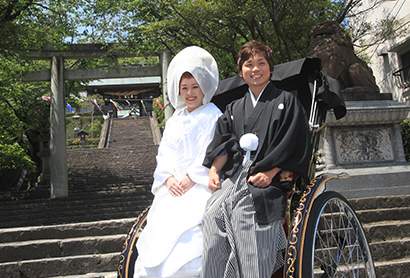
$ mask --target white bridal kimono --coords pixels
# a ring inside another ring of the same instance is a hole
[[[206,203],[212,193],[208,188],[209,169],[202,165],[207,147],[213,137],[216,122],[221,113],[214,104],[210,103],[202,106],[189,113],[186,108],[176,111],[167,122],[164,134],[158,150],[157,161],[157,167],[154,173],[154,182],[152,188],[152,192],[155,196],[147,218],[147,223],[137,243],[138,257],[135,267],[134,277],[154,276],[161,277],[183,277],[199,275],[201,268],[202,245],[203,245],[201,224],[204,214]],[[196,184],[181,197],[173,197],[169,192],[165,182],[169,177],[173,176],[180,181],[187,174]]]

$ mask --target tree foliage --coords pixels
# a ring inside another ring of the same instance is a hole
[[[213,1],[199,0],[193,1],[165,0],[136,0],[129,3],[128,8],[132,14],[133,21],[140,23],[130,30],[132,37],[137,38],[142,46],[155,50],[165,47],[174,53],[189,45],[198,45],[207,49],[216,57],[223,78],[234,75],[236,71],[235,60],[237,51],[242,44],[251,40],[260,40],[265,42],[274,49],[276,63],[281,63],[300,58],[305,56],[306,49],[310,41],[310,31],[315,24],[327,20],[334,20],[339,18],[342,11],[341,1],[319,0],[315,1],[305,0],[300,1],[292,0],[248,0],[223,0]]]
[[[0,43],[0,115],[1,119],[0,130],[0,154],[2,158],[0,162],[0,174],[7,169],[17,169],[22,167],[30,171],[40,171],[41,161],[37,154],[39,150],[38,140],[49,133],[49,120],[50,114],[48,101],[41,99],[41,97],[50,95],[50,82],[42,82],[28,83],[22,82],[23,73],[43,69],[49,66],[49,61],[34,61],[21,59],[20,55],[24,56],[27,50],[32,49],[40,50],[43,45],[50,44],[57,46],[62,44],[67,36],[76,29],[73,23],[73,17],[69,15],[73,7],[74,2],[63,5],[58,1],[32,1],[2,1],[0,5],[0,35],[2,39]],[[78,83],[66,83],[66,90],[69,100],[72,93],[77,93],[81,87]]]
[[[41,99],[41,96],[48,94],[49,89],[46,84],[28,84],[21,82],[21,75],[23,71],[37,69],[38,65],[20,59],[16,56],[7,58],[0,56],[0,64],[4,66],[0,72],[0,117],[2,120],[0,127],[0,142],[3,146],[0,150],[0,156],[5,157],[12,157],[15,150],[14,159],[1,161],[10,164],[9,166],[1,165],[1,169],[17,167],[23,165],[33,171],[33,162],[40,162],[36,154],[38,152],[37,139],[40,134],[48,133],[49,127],[49,106],[47,102]],[[13,145],[10,149],[6,146],[11,144]],[[20,151],[25,149],[25,154]]]

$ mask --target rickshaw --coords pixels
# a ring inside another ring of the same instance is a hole
[[[374,264],[369,246],[362,226],[354,210],[346,199],[338,192],[326,190],[326,182],[331,180],[349,178],[348,174],[316,173],[320,145],[324,136],[326,115],[328,110],[332,109],[336,119],[340,119],[346,115],[346,109],[338,82],[325,74],[321,71],[321,60],[316,57],[309,57],[282,64],[276,65],[271,80],[277,87],[288,91],[296,95],[301,102],[309,117],[309,125],[313,150],[308,179],[297,177],[283,184],[288,193],[286,223],[288,242],[284,258],[283,278],[340,277],[376,277]],[[120,257],[118,268],[118,277],[124,278],[133,277],[134,264],[138,255],[136,248],[136,243],[139,233],[145,226],[149,208],[148,206],[136,219],[126,238]],[[243,96],[248,89],[241,77],[237,76],[220,81],[218,89],[212,101],[223,111],[228,103]]]

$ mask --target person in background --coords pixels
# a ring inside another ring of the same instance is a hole
[[[166,123],[164,134],[158,149],[157,161],[152,188],[152,192],[155,196],[147,218],[147,224],[140,236],[136,245],[138,252],[138,256],[134,270],[134,277],[164,277],[199,276],[201,269],[201,260],[203,243],[201,225],[207,201],[212,194],[208,186],[209,169],[202,165],[207,147],[213,138],[216,122],[221,114],[220,110],[210,101],[216,90],[219,82],[219,74],[216,62],[210,53],[196,45],[184,49],[177,54],[170,63],[167,76],[169,101],[176,110]]]
[[[238,73],[250,88],[243,98],[228,104],[225,112],[218,120],[213,141],[209,144],[203,165],[210,168],[209,187],[214,193],[208,202],[203,222],[204,242],[201,277],[253,277],[268,278],[283,266],[283,253],[287,241],[281,219],[285,217],[286,203],[286,191],[281,186],[280,176],[283,170],[290,171],[301,176],[307,176],[311,154],[308,124],[304,109],[295,95],[277,88],[269,81],[274,69],[272,50],[264,42],[252,41],[242,45],[237,56]],[[220,177],[225,179],[222,183]]]

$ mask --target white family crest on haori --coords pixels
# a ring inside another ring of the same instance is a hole
[[[209,103],[215,93],[219,83],[219,73],[217,63],[211,54],[207,51],[197,46],[190,46],[179,52],[172,60],[168,68],[167,77],[167,83],[168,95],[171,105],[176,109],[184,105],[179,96],[179,88],[181,76],[186,72],[191,73],[198,83],[204,95],[203,104]]]
[[[252,133],[249,133],[245,134],[241,137],[239,142],[242,149],[246,151],[245,155],[244,156],[243,163],[241,164],[245,165],[246,163],[250,158],[251,151],[253,151],[257,150],[259,143],[258,137],[254,134]]]

